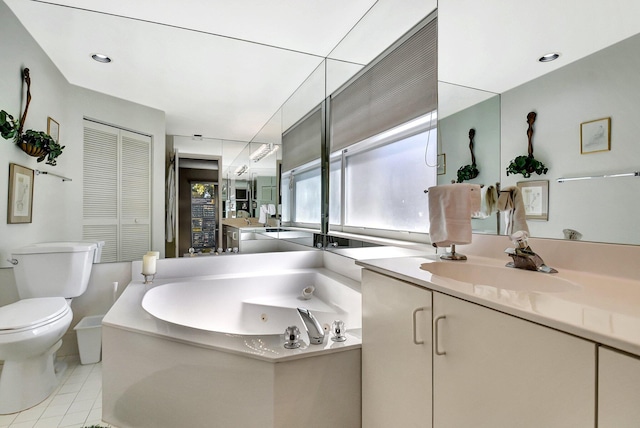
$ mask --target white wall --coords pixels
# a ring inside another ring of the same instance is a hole
[[[87,117],[151,135],[153,140],[152,203],[152,248],[164,252],[164,199],[165,117],[164,112],[70,85],[4,3],[0,1],[0,35],[4,41],[0,46],[0,106],[17,118],[23,108],[21,91],[22,85],[21,71],[25,66],[31,70],[31,88],[32,98],[25,128],[46,131],[48,115],[60,123],[60,143],[66,147],[54,168],[25,154],[10,141],[0,140],[0,192],[0,218],[6,218],[8,187],[8,163],[15,163],[30,168],[53,172],[73,179],[65,182],[47,175],[35,176],[34,185],[33,222],[29,224],[7,224],[4,220],[0,221],[0,267],[11,266],[5,261],[10,255],[10,249],[31,242],[80,239],[82,235],[82,185],[83,175],[82,162],[83,118]]]
[[[52,240],[64,238],[69,235],[74,223],[67,220],[68,213],[73,211],[68,202],[74,200],[78,182],[69,183],[46,176],[35,176],[34,184],[33,222],[29,224],[6,224],[7,212],[9,163],[15,163],[28,168],[52,171],[65,176],[74,177],[76,150],[72,141],[68,138],[70,117],[68,93],[69,86],[65,79],[15,17],[5,3],[0,2],[0,36],[3,41],[0,46],[0,107],[18,119],[23,109],[26,96],[26,84],[23,93],[22,68],[30,68],[32,98],[24,130],[31,129],[46,132],[48,115],[61,124],[60,136],[62,144],[67,146],[56,167],[47,166],[44,162],[37,164],[36,159],[23,153],[13,142],[0,138],[0,224],[0,266],[11,266],[5,261],[9,256],[8,249],[25,242],[35,242],[45,237]]]
[[[5,261],[10,255],[10,249],[27,243],[44,241],[80,239],[82,235],[82,170],[83,118],[86,117],[151,135],[153,142],[152,200],[152,247],[164,253],[164,201],[165,118],[164,112],[69,84],[59,71],[16,18],[4,2],[0,2],[0,36],[3,41],[0,45],[0,107],[18,118],[23,108],[22,67],[30,68],[32,97],[25,128],[46,132],[48,115],[60,123],[60,143],[66,146],[55,167],[49,166],[25,154],[10,141],[0,140],[0,267],[12,266]],[[121,291],[130,281],[131,262],[94,265],[87,292],[72,303],[74,314],[73,326],[84,316],[106,313],[113,300],[113,282],[119,282]],[[30,168],[54,172],[72,179],[69,183],[46,175],[35,176],[34,189],[33,221],[29,224],[6,224],[8,192],[8,177],[9,163],[15,163]],[[0,306],[16,301],[18,297],[12,268],[0,269]],[[60,354],[77,353],[75,333],[70,329]]]
[[[535,175],[527,180],[549,180],[549,222],[528,220],[531,236],[563,239],[563,228],[572,228],[582,233],[585,241],[640,244],[640,230],[637,226],[636,215],[640,208],[640,180],[636,178],[624,178],[556,183],[558,177],[602,175],[606,173],[635,171],[639,169],[640,150],[637,113],[640,90],[638,75],[640,68],[640,37],[636,36],[514,89],[502,94],[502,149],[501,170],[503,186],[513,185],[518,181],[526,180],[520,175],[506,177],[505,169],[509,162],[517,156],[527,154],[526,116],[531,111],[537,111],[533,140],[535,158],[543,162],[550,169],[546,175]],[[612,117],[611,151],[580,155],[580,123],[606,117]]]

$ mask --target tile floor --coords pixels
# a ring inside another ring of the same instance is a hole
[[[6,415],[0,415],[0,428],[21,428],[88,427],[92,425],[98,425],[102,427],[112,427],[108,424],[101,422],[102,406],[102,368],[101,363],[86,365],[81,365],[77,355],[63,358],[69,364],[60,385],[54,393],[42,403],[34,407],[16,414]]]

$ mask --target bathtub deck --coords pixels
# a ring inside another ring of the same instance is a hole
[[[147,426],[173,428],[177,426],[237,426],[263,428],[290,426],[313,426],[318,428],[357,427],[361,426],[361,329],[347,330],[345,342],[334,342],[327,336],[323,345],[309,345],[304,332],[304,344],[298,349],[285,349],[282,335],[234,335],[201,330],[174,324],[153,317],[143,309],[141,303],[148,286],[136,281],[130,283],[103,320],[103,417],[105,421],[120,427]],[[277,300],[256,302],[277,305]],[[294,298],[296,304],[302,302],[311,306],[312,301],[299,301]]]
[[[330,353],[362,348],[361,329],[350,329],[347,325],[346,342],[333,342],[327,337],[323,345],[308,345],[308,340],[303,332],[303,343],[300,348],[291,350],[283,347],[283,334],[269,335],[243,336],[206,331],[174,324],[154,318],[142,308],[141,303],[143,297],[148,288],[140,280],[130,283],[117,301],[103,319],[103,326],[142,334],[200,347],[208,348],[270,362],[281,362],[309,357],[322,353]],[[163,283],[159,281],[157,285]]]

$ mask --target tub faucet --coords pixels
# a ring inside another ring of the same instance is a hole
[[[324,340],[325,335],[324,330],[318,321],[308,309],[302,308],[297,308],[298,313],[304,325],[309,337],[310,344],[322,344]]]
[[[523,231],[517,231],[510,236],[516,248],[508,248],[504,251],[514,260],[506,264],[506,266],[520,269],[531,270],[546,273],[557,273],[557,270],[546,265],[540,256],[535,253],[528,244],[528,234]]]

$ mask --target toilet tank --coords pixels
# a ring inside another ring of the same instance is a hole
[[[77,241],[59,241],[47,242],[32,244],[34,246],[58,246],[61,244],[65,245],[74,244],[86,245],[87,244],[96,244],[96,249],[94,253],[93,263],[101,263],[101,258],[102,250],[105,244],[105,241],[81,240]]]
[[[97,248],[95,243],[63,242],[48,242],[21,247],[12,251],[12,258],[17,262],[14,266],[14,274],[20,299],[39,297],[60,297],[71,298],[79,296],[85,292],[87,288],[95,253]]]

